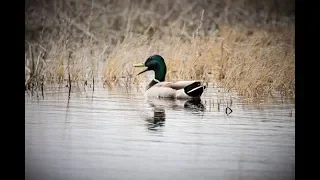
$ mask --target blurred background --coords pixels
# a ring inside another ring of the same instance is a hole
[[[219,28],[219,25],[240,26],[248,28],[260,27],[270,30],[280,27],[294,24],[295,18],[295,2],[292,0],[202,0],[195,1],[189,0],[179,0],[175,1],[165,0],[160,1],[142,0],[62,0],[58,1],[44,0],[26,0],[26,18],[25,22],[26,32],[26,40],[32,40],[36,41],[46,37],[50,33],[52,38],[62,36],[71,36],[73,40],[82,41],[86,37],[90,37],[96,41],[103,41],[113,44],[122,39],[130,32],[134,34],[156,34],[159,36],[183,36],[182,30],[190,35],[196,31],[199,26],[200,20],[203,26],[198,33],[204,36],[209,35]]]
[[[255,64],[271,64],[267,68],[265,65],[257,67],[255,71],[244,75],[250,80],[251,76],[261,77],[258,73],[265,67],[265,72],[280,71],[284,74],[269,74],[270,79],[266,81],[261,88],[268,86],[278,88],[291,87],[292,95],[294,83],[294,44],[295,2],[291,0],[215,0],[178,0],[174,1],[166,0],[156,1],[144,0],[25,0],[25,62],[26,66],[25,77],[25,84],[27,89],[43,82],[61,82],[67,79],[69,73],[73,82],[82,82],[91,81],[94,77],[108,84],[121,81],[125,77],[126,84],[140,80],[132,76],[135,72],[130,64],[137,61],[143,61],[152,54],[161,54],[169,62],[178,62],[181,58],[194,60],[199,58],[203,65],[195,64],[189,64],[190,69],[185,73],[174,67],[168,73],[168,79],[181,78],[196,78],[208,81],[212,79],[218,80],[231,88],[237,85],[230,85],[231,75],[243,73],[244,69],[227,72],[234,67],[225,67],[231,64],[238,67],[249,63],[251,68]],[[285,70],[270,66],[274,64],[280,64],[287,67]],[[244,62],[253,57],[257,59],[267,59],[258,63],[256,61]],[[198,71],[207,72],[199,75]],[[247,52],[239,56],[239,52],[245,52]],[[285,77],[276,81],[277,77]],[[173,66],[182,63],[172,63]],[[231,54],[221,52],[225,50]],[[285,63],[283,59],[289,59]],[[243,85],[239,86],[240,90]]]

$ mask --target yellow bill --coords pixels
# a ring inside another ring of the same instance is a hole
[[[144,63],[141,63],[137,64],[132,65],[135,67],[146,67]],[[149,70],[148,67],[139,73],[137,75],[141,74]]]
[[[145,67],[144,63],[141,63],[137,64],[132,65],[135,67]]]

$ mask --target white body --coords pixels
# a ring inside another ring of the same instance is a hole
[[[145,92],[145,96],[147,97],[166,98],[186,99],[192,99],[192,97],[188,96],[184,91],[184,87],[196,81],[178,81],[173,83],[171,82],[160,82],[156,84],[150,88]]]

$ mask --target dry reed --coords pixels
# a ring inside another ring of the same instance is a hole
[[[166,80],[171,81],[189,79],[187,80],[197,79],[206,82],[217,82],[229,89],[234,89],[244,96],[257,97],[264,95],[272,95],[279,91],[285,97],[294,97],[295,78],[294,69],[294,28],[289,28],[282,31],[284,32],[267,32],[257,29],[251,30],[255,33],[249,34],[238,29],[221,28],[220,35],[213,36],[206,38],[196,37],[190,42],[185,42],[178,38],[172,38],[157,40],[147,40],[147,37],[133,37],[126,39],[115,48],[114,52],[110,54],[104,72],[104,81],[109,84],[121,83],[125,86],[125,82],[140,82],[144,76],[134,76],[141,70],[132,68],[132,63],[142,62],[149,56],[156,53],[162,55],[166,61],[168,68]]]
[[[89,1],[79,0],[69,0],[59,1],[39,0],[32,3],[26,0],[26,32],[25,55],[26,73],[26,87],[36,86],[42,82],[60,83],[68,80],[68,70],[72,82],[91,82],[101,79],[108,85],[117,85],[129,87],[133,84],[139,84],[144,76],[136,77],[137,69],[132,68],[133,63],[144,61],[147,57],[153,54],[161,54],[165,59],[168,67],[167,80],[194,79],[200,79],[206,82],[216,82],[229,89],[233,89],[243,95],[250,97],[258,97],[264,95],[272,95],[279,91],[284,97],[294,97],[294,57],[295,53],[294,38],[294,1],[265,1],[245,0],[205,1],[197,2],[188,0],[172,1],[125,0],[113,1],[93,0]]]

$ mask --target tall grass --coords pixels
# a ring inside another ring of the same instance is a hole
[[[133,37],[125,40],[115,48],[114,52],[110,54],[104,73],[104,81],[109,84],[123,83],[128,81],[122,77],[129,78],[129,81],[140,82],[143,76],[134,76],[141,70],[132,68],[133,63],[144,62],[147,57],[155,53],[160,54],[164,57],[168,68],[166,80],[170,81],[179,80],[189,80],[198,79],[207,82],[217,82],[229,89],[235,89],[244,96],[258,97],[262,95],[271,95],[275,92],[280,92],[284,96],[294,97],[295,80],[294,67],[294,47],[293,40],[294,29],[290,28],[283,30],[283,32],[266,32],[258,29],[252,30],[255,33],[249,35],[248,33],[236,28],[232,29],[222,27],[220,35],[212,36],[207,38],[195,37],[190,42],[186,42],[178,38],[159,39],[149,40],[144,36]]]
[[[229,89],[233,89],[243,95],[250,97],[258,97],[264,95],[272,95],[277,92],[286,97],[294,97],[294,57],[295,53],[294,36],[294,2],[290,1],[249,0],[201,1],[182,0],[178,1],[121,0],[117,1],[107,0],[69,0],[59,1],[39,0],[34,3],[26,0],[26,41],[25,45],[26,83],[26,87],[43,82],[60,83],[66,81],[70,75],[72,82],[84,82],[99,79],[108,85],[130,86],[141,82],[144,76],[135,76],[139,70],[132,67],[133,63],[142,62],[149,56],[153,54],[160,54],[165,58],[168,68],[166,80],[196,79],[218,83]]]

